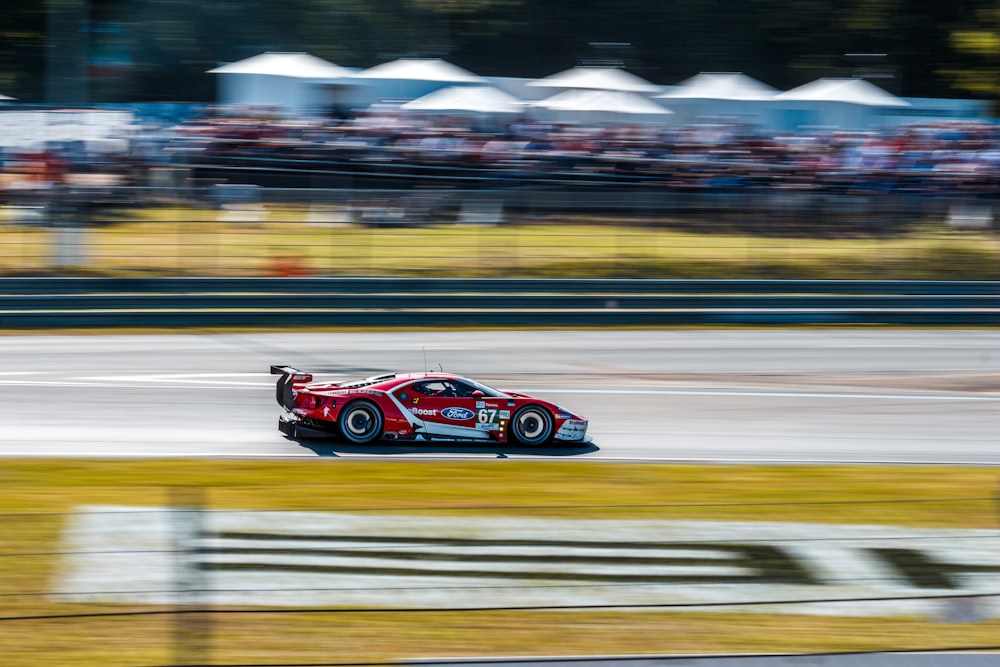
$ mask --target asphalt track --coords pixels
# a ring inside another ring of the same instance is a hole
[[[1000,330],[809,329],[799,330],[432,332],[90,336],[0,336],[0,397],[5,425],[0,431],[0,457],[336,457],[497,459],[502,458],[572,458],[629,461],[957,463],[979,465],[1000,465]],[[469,375],[495,386],[536,393],[589,416],[594,442],[589,447],[528,448],[446,445],[356,447],[320,442],[294,443],[276,431],[277,407],[268,368],[271,363],[291,364],[323,378],[353,377],[397,370],[442,369]]]

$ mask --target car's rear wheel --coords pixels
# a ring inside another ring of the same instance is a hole
[[[339,430],[344,439],[354,444],[368,444],[380,438],[383,430],[383,417],[379,408],[372,402],[365,400],[358,400],[349,404],[341,411],[338,421]]]
[[[550,413],[542,407],[529,405],[522,408],[514,414],[511,431],[515,440],[524,445],[535,446],[543,444],[549,441],[553,434],[553,419]]]

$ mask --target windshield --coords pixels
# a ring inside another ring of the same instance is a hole
[[[508,397],[508,395],[503,392],[478,382],[466,378],[462,380],[480,391],[481,391],[488,396],[495,397]]]
[[[508,397],[504,393],[482,384],[466,378],[439,378],[439,377],[415,381],[406,386],[409,390],[422,395],[442,397],[473,398],[479,396],[497,398]]]

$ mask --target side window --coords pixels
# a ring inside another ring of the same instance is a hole
[[[456,394],[455,395],[459,397],[473,397],[476,387],[460,381],[454,381],[453,383],[455,387]]]
[[[450,381],[441,381],[442,388],[441,393],[437,395],[444,397],[455,397],[459,396],[459,394],[454,383]]]
[[[414,393],[422,395],[427,396],[433,395],[434,392],[428,387],[429,382],[418,382],[410,386],[408,389]]]
[[[435,397],[450,396],[457,396],[456,391],[454,386],[450,382],[442,380],[428,380],[430,381],[419,382],[410,386],[410,390],[418,394]]]

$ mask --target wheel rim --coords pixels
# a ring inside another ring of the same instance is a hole
[[[545,436],[547,429],[547,420],[537,411],[533,410],[529,410],[518,416],[517,425],[519,435],[524,439],[528,441],[533,441]]]
[[[355,408],[348,416],[346,421],[348,429],[352,435],[359,437],[363,437],[370,434],[377,427],[377,420],[374,414],[369,410],[365,408]]]

